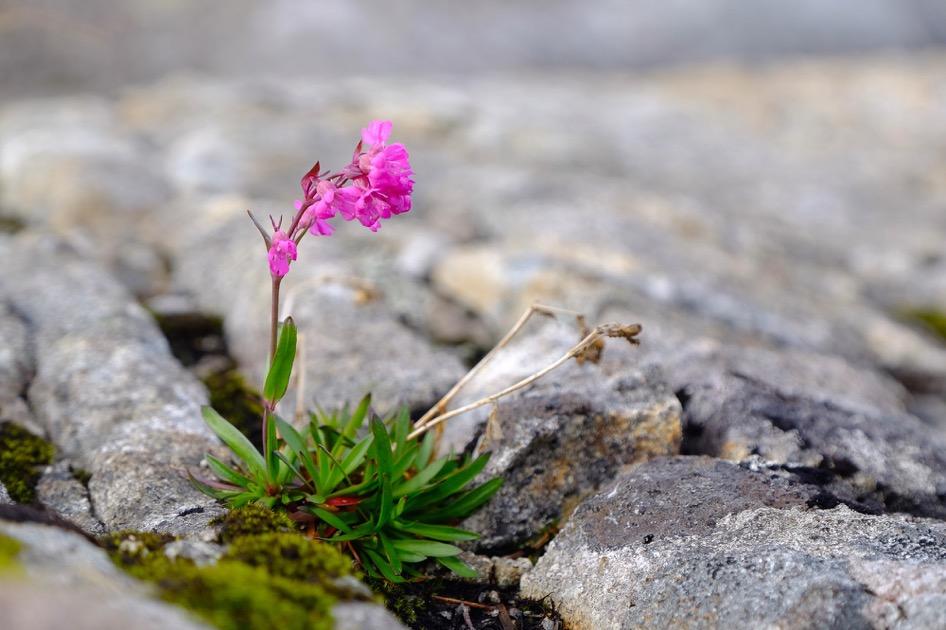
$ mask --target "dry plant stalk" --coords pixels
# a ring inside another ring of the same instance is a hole
[[[600,358],[606,338],[621,338],[636,346],[639,342],[637,338],[643,328],[638,324],[603,324],[589,330],[584,315],[575,311],[534,303],[523,314],[506,335],[439,401],[419,419],[408,438],[413,439],[449,419],[487,405],[496,405],[499,399],[529,386],[547,374],[574,358],[580,363],[586,361],[597,362]],[[574,316],[584,337],[555,361],[529,376],[498,392],[448,412],[446,408],[453,399],[515,336],[536,313],[550,317],[558,315]]]

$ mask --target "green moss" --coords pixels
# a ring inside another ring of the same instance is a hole
[[[53,445],[12,423],[0,423],[0,480],[6,488],[11,498],[18,503],[28,504],[35,501],[35,487],[40,475],[39,467],[51,462],[54,452]]]
[[[235,539],[245,536],[269,533],[292,532],[296,530],[296,524],[283,512],[277,512],[263,506],[253,504],[229,511],[226,515],[214,520],[212,524],[221,524],[220,540],[224,543],[232,543]]]
[[[136,567],[143,566],[147,567],[154,558],[164,556],[161,552],[164,546],[175,539],[173,536],[151,532],[143,532],[127,530],[104,535],[99,540],[101,545],[108,551],[114,562],[121,567],[134,573]]]
[[[333,579],[350,573],[347,561],[332,547],[309,540],[300,534],[286,533],[269,533],[238,538],[229,552],[216,565],[199,567],[186,558],[170,559],[161,550],[173,537],[143,532],[123,532],[104,537],[102,541],[115,563],[137,578],[153,583],[162,599],[186,608],[216,627],[226,630],[266,628],[327,630],[333,627],[331,608],[338,598],[332,583]]]
[[[0,573],[8,572],[19,568],[17,557],[21,549],[21,543],[13,538],[0,534]]]
[[[236,539],[229,548],[223,559],[239,561],[252,566],[264,567],[269,574],[282,577],[299,580],[325,579],[335,578],[351,574],[351,561],[333,546],[308,539],[304,536],[293,533],[268,533],[251,536],[246,536]]]
[[[940,311],[933,309],[912,309],[904,312],[906,317],[922,324],[933,333],[946,341],[946,312]]]
[[[81,468],[72,468],[71,470],[73,477],[83,485],[87,487],[89,482],[91,478],[91,473]]]
[[[212,374],[202,380],[210,393],[210,405],[223,417],[235,426],[259,448],[261,437],[261,422],[263,411],[260,393],[248,385],[237,369],[232,369]]]

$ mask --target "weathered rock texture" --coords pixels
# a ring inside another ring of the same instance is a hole
[[[147,313],[135,303],[118,282],[93,263],[80,258],[65,244],[53,238],[26,235],[2,243],[0,256],[5,272],[0,280],[0,294],[12,304],[29,329],[35,356],[35,375],[29,384],[28,396],[32,411],[62,453],[91,474],[88,486],[94,516],[111,529],[132,528],[185,532],[199,527],[219,511],[212,500],[191,489],[183,473],[186,466],[195,466],[216,441],[200,419],[200,405],[207,401],[203,387],[171,357],[166,342]]]
[[[113,565],[105,552],[76,533],[45,525],[0,521],[0,533],[20,541],[24,546],[16,558],[26,577],[15,574],[0,576],[0,613],[3,619],[3,627],[12,630],[49,630],[65,627],[87,630],[118,630],[131,627],[148,629],[177,628],[188,630],[208,627],[178,608],[153,599],[144,585],[125,575]]]
[[[820,489],[780,475],[771,476],[705,457],[651,460],[618,479],[581,506],[522,583],[525,594],[553,599],[570,626],[580,630],[645,627],[936,627],[946,621],[946,526],[942,522],[904,517],[859,514],[842,505],[828,511],[808,508],[823,502]]]
[[[858,370],[835,358],[757,350],[716,348],[682,354],[668,371],[685,408],[684,416],[688,450],[738,461],[754,455],[773,462],[820,468],[851,484],[865,498],[872,497],[890,510],[946,518],[946,440],[941,433],[903,410],[898,387],[868,370]]]
[[[475,453],[490,451],[492,457],[478,480],[501,476],[505,481],[495,499],[465,522],[465,527],[484,534],[476,546],[483,550],[512,549],[564,518],[581,498],[591,493],[626,466],[655,456],[677,454],[681,440],[680,404],[667,385],[660,370],[652,365],[642,370],[634,366],[634,350],[623,341],[611,340],[600,364],[571,362],[528,388],[499,401],[474,449]],[[496,362],[475,379],[463,400],[496,392],[525,374],[543,367],[567,349],[577,338],[577,331],[553,325],[509,348],[509,354],[497,356]],[[459,417],[448,421],[445,435],[457,436],[482,414],[472,414],[470,418]]]

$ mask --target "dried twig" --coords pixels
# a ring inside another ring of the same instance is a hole
[[[432,595],[431,598],[445,603],[463,605],[470,607],[488,610],[494,610],[499,606],[486,604],[440,595]]]
[[[528,308],[514,325],[492,349],[469,371],[429,410],[414,424],[416,429],[422,428],[438,416],[444,413],[448,405],[459,392],[464,387],[493,359],[498,352],[508,345],[515,336],[535,314],[539,314],[552,317],[558,314],[574,316],[583,329],[582,333],[587,335],[587,328],[583,315],[576,311],[535,303]]]
[[[606,324],[596,327],[580,341],[557,360],[535,373],[496,393],[451,411],[435,417],[422,426],[417,428],[408,435],[408,439],[413,439],[421,435],[431,428],[440,424],[451,418],[495,402],[501,398],[528,386],[573,358],[578,357],[607,337],[622,338],[635,345],[638,343],[637,336],[641,331],[641,326],[637,324]]]

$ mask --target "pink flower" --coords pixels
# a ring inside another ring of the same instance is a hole
[[[314,197],[308,201],[309,205],[304,212],[300,224],[310,228],[310,233],[314,235],[331,235],[334,231],[334,227],[326,221],[337,214],[337,209],[335,205],[336,185],[330,181],[320,180],[314,187]],[[299,211],[305,202],[296,201],[296,207]]]
[[[351,163],[345,170],[345,174],[353,182],[351,187],[339,189],[335,197],[338,211],[347,220],[357,219],[365,226],[375,232],[380,228],[380,220],[409,211],[412,207],[411,198],[414,182],[412,178],[413,173],[409,160],[409,155],[403,144],[397,143],[389,145],[384,144],[391,133],[392,125],[390,121],[375,120],[362,130],[362,143],[370,145],[367,151],[355,154]]]
[[[296,260],[297,256],[297,248],[296,243],[292,240],[281,230],[276,230],[271,239],[271,245],[268,254],[269,264],[272,275],[276,278],[280,278],[286,275],[289,269],[290,261]]]

